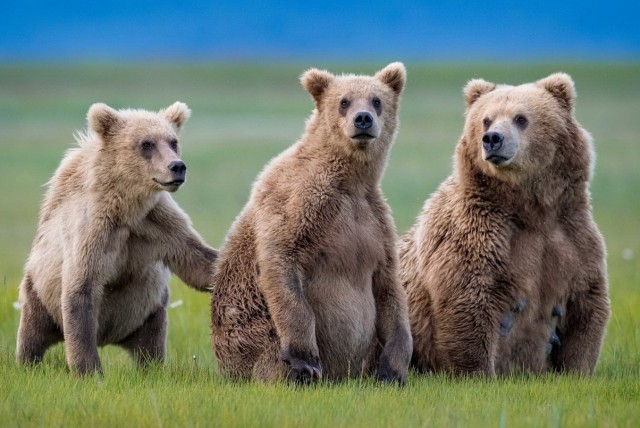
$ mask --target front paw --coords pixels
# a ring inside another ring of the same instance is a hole
[[[407,370],[393,367],[390,359],[387,355],[383,354],[380,358],[377,370],[376,380],[380,382],[384,382],[390,384],[396,383],[403,387],[406,383],[406,378]]]
[[[82,376],[90,375],[94,373],[102,374],[102,369],[100,360],[97,353],[94,355],[86,355],[76,358],[74,362],[70,364],[70,368],[76,373]]]
[[[290,347],[281,351],[281,359],[290,367],[290,380],[294,381],[298,384],[302,385],[306,385],[321,381],[322,377],[322,365],[318,356],[313,355],[309,352],[301,352]]]

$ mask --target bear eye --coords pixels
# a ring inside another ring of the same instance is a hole
[[[514,121],[518,126],[523,127],[527,125],[528,124],[528,120],[525,116],[521,115],[516,115],[514,119]]]
[[[144,151],[148,151],[152,149],[153,149],[154,145],[151,141],[144,141],[141,146],[141,147]]]
[[[486,129],[488,129],[490,126],[492,122],[491,119],[487,118],[484,118],[483,120],[483,124]]]
[[[172,139],[169,144],[171,149],[175,152],[177,152],[178,146],[178,141],[176,139]]]
[[[348,100],[344,99],[342,99],[340,103],[340,107],[343,109],[345,109],[349,107],[350,103]]]
[[[379,98],[375,97],[372,101],[372,104],[378,116],[379,115],[381,114],[381,101]]]

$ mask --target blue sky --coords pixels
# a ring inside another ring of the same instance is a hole
[[[24,0],[5,5],[0,21],[3,27],[0,46],[0,61],[136,61],[153,60],[168,61],[191,60],[290,60],[314,58],[333,60],[384,60],[397,58],[423,62],[444,61],[593,60],[640,60],[640,1],[544,1],[524,3],[513,1],[470,2],[460,1],[331,1],[321,2],[283,1],[277,2],[238,0],[232,2],[182,1],[120,1],[100,2]]]

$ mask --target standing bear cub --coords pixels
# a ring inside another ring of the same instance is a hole
[[[17,360],[24,363],[40,361],[48,347],[64,339],[68,367],[81,374],[102,370],[97,347],[108,344],[117,344],[128,350],[138,363],[165,359],[169,271],[176,273],[184,282],[201,291],[208,291],[212,265],[218,253],[206,245],[192,227],[188,218],[168,193],[176,191],[185,181],[186,167],[180,156],[178,133],[191,113],[185,104],[177,102],[159,113],[137,110],[116,111],[103,104],[93,104],[88,113],[89,130],[77,136],[79,147],[69,151],[51,180],[42,208],[37,232],[20,287],[21,317],[17,340]]]
[[[456,150],[454,172],[427,201],[417,223],[400,241],[401,279],[407,291],[414,348],[413,363],[418,369],[466,373],[503,374],[515,371],[543,372],[550,369],[591,374],[597,362],[610,312],[604,243],[591,214],[589,187],[593,159],[591,138],[574,117],[574,83],[567,74],[557,73],[536,82],[518,86],[498,85],[481,80],[470,80],[464,91],[467,106],[465,128]]]
[[[392,63],[372,77],[348,75],[337,76],[315,69],[308,70],[300,80],[312,97],[316,107],[306,125],[306,132],[299,141],[270,162],[255,182],[249,201],[234,223],[225,241],[213,278],[212,315],[213,347],[223,373],[236,378],[253,378],[268,381],[284,379],[305,383],[319,380],[359,376],[377,369],[378,380],[405,383],[412,348],[405,294],[398,280],[395,226],[380,188],[381,178],[396,134],[399,99],[407,77],[402,63]]]

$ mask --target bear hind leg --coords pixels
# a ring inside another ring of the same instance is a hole
[[[150,314],[142,325],[118,344],[120,346],[127,350],[135,362],[141,366],[146,366],[152,363],[157,362],[161,363],[165,361],[166,349],[167,319],[167,310],[165,306],[161,306],[157,310]]]
[[[280,357],[280,345],[276,342],[270,342],[259,357],[253,367],[252,378],[264,382],[271,383],[289,378],[290,372],[288,367]]]
[[[63,333],[53,320],[35,292],[31,278],[27,273],[21,285],[22,303],[20,321],[17,338],[16,358],[19,363],[26,364],[32,364],[41,362],[47,349],[53,345],[63,340]]]

